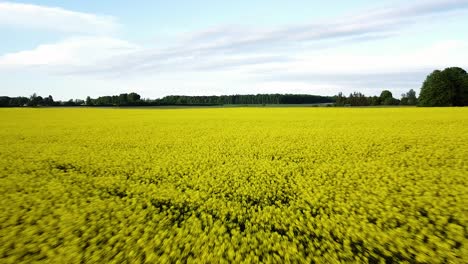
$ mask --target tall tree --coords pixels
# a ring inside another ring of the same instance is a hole
[[[424,106],[461,106],[468,105],[468,74],[464,69],[457,67],[451,67],[443,70],[444,71],[436,70],[428,75],[421,88],[419,100],[419,105]]]
[[[93,101],[90,96],[88,96],[86,97],[86,101],[85,101],[87,106],[92,106],[93,105]]]
[[[29,99],[28,106],[37,106],[37,97],[38,97],[36,93],[33,93],[30,97]]]
[[[411,89],[406,93],[402,94],[402,97],[400,103],[402,105],[416,105],[417,103],[417,99],[416,92],[412,89]]]
[[[346,98],[343,94],[342,92],[339,92],[337,96],[335,98],[335,104],[338,106],[342,106],[346,105]]]
[[[127,99],[128,97],[128,102],[132,104],[133,104],[139,101],[141,97],[140,96],[139,94],[135,93],[131,92],[133,93],[128,94]]]
[[[388,90],[383,90],[380,95],[380,98],[381,104],[386,105],[390,105],[395,104],[394,101],[394,99],[392,93]]]
[[[412,89],[411,89],[407,92],[406,97],[408,100],[408,105],[416,105],[417,103],[417,99],[416,92]]]
[[[54,100],[52,96],[50,94],[49,96],[44,98],[43,101],[44,105],[49,106],[53,106],[54,104]]]
[[[122,95],[121,93],[118,97],[118,100],[117,105],[127,105],[128,103],[128,94],[124,93]]]

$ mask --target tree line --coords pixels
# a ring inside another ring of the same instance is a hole
[[[158,99],[141,99],[140,95],[133,93],[129,94],[121,94],[117,96],[106,96],[93,99],[89,97],[86,100],[86,105],[97,106],[131,106],[135,105],[142,106],[186,105],[216,105],[239,104],[309,104],[330,103],[334,103],[334,98],[330,97],[313,95],[289,94],[268,94],[246,95],[233,95],[211,96],[186,96],[174,95],[168,96]]]
[[[416,93],[412,88],[406,93],[401,95],[401,99],[396,99],[390,91],[386,90],[381,92],[380,96],[366,96],[360,92],[356,92],[352,93],[347,97],[340,93],[335,96],[335,106],[375,106],[384,105],[388,106],[393,105],[417,105],[418,101]]]
[[[336,106],[363,106],[396,105],[441,106],[468,106],[468,74],[464,69],[457,67],[451,67],[443,70],[436,70],[429,74],[423,83],[418,98],[414,89],[410,89],[407,93],[402,94],[400,99],[394,98],[392,93],[388,90],[383,90],[379,96],[366,96],[359,92],[354,92],[345,97],[341,91],[338,95],[332,96],[325,96],[301,94],[273,94],[239,95],[205,96],[182,96],[172,95],[157,99],[142,99],[140,95],[136,93],[126,93],[110,96],[103,96],[96,98],[87,97],[86,100],[75,99],[71,99],[67,101],[55,101],[51,95],[45,97],[39,96],[35,93],[29,97],[14,97],[0,96],[0,107],[43,106],[153,106],[176,105],[227,105],[231,104],[254,105],[277,104],[332,104]]]
[[[334,97],[300,94],[257,94],[255,95],[234,95],[212,96],[167,96],[157,101],[160,105],[214,105],[237,104],[309,104],[334,103]]]
[[[71,99],[65,102],[59,101],[54,101],[51,95],[44,98],[35,94],[30,97],[0,97],[0,106],[7,107],[32,106],[159,106],[182,105],[205,105],[250,104],[309,104],[334,103],[335,99],[332,97],[313,95],[297,94],[267,94],[245,95],[202,96],[168,96],[158,99],[142,99],[140,95],[136,93],[124,93],[119,95],[107,96],[103,96],[96,98],[87,97],[86,100],[75,100]]]
[[[29,97],[16,97],[0,96],[0,107],[18,107],[33,106],[31,107],[38,106],[82,106],[85,102],[84,100],[76,99],[71,99],[67,101],[55,101],[51,95],[44,97],[38,95],[35,93]]]
[[[445,106],[468,106],[468,75],[466,71],[459,67],[450,67],[443,70],[436,70],[427,76],[421,87],[419,97],[416,96],[416,92],[412,89],[401,95],[401,99],[395,99],[390,91],[386,90],[382,91],[380,96],[370,96],[368,97],[361,93],[357,92],[352,93],[347,97],[340,93],[335,96],[335,105],[340,106],[366,106],[389,105],[414,105],[431,107],[436,106],[440,107]]]

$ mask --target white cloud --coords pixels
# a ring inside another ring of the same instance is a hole
[[[445,40],[423,46],[417,51],[403,51],[396,55],[388,55],[384,54],[372,55],[366,54],[365,50],[351,54],[340,51],[336,49],[325,52],[307,54],[302,52],[296,53],[289,61],[276,66],[276,70],[285,73],[291,72],[302,73],[329,74],[361,74],[365,73],[370,74],[392,73],[405,72],[426,69],[438,68],[453,65],[467,65],[468,57],[468,52],[460,52],[468,49],[468,42],[452,40]]]
[[[192,33],[176,45],[161,49],[150,48],[105,60],[90,68],[75,68],[70,71],[79,74],[97,74],[106,76],[125,75],[141,75],[154,73],[196,71],[218,71],[228,68],[232,70],[238,68],[251,68],[256,65],[261,66],[274,63],[288,65],[290,60],[298,60],[307,65],[307,59],[296,59],[303,56],[303,51],[311,51],[332,49],[336,47],[349,46],[356,43],[380,40],[397,36],[412,26],[441,20],[461,13],[466,14],[468,10],[468,0],[439,0],[419,2],[398,7],[388,7],[363,11],[365,15],[357,14],[346,16],[315,24],[294,25],[280,28],[263,29],[236,27],[220,27]],[[311,71],[315,69],[319,72],[327,70],[331,71],[344,67],[343,71],[364,70],[373,70],[384,62],[379,57],[369,57],[364,54],[356,55],[343,54],[337,55],[331,55],[315,57],[309,60],[322,61],[318,66],[304,67]],[[432,57],[436,61],[444,60],[442,57],[430,56],[408,61],[411,64],[417,63],[422,67],[428,67],[435,64],[427,59]],[[403,65],[400,59],[383,56],[387,67],[408,67],[412,65]]]
[[[310,87],[320,87],[320,85],[333,85],[340,88],[344,92],[360,91],[366,93],[373,94],[383,88],[392,89],[398,94],[409,89],[418,89],[426,76],[433,70],[456,66],[468,68],[468,53],[459,51],[468,50],[468,42],[448,40],[422,46],[417,52],[404,52],[394,55],[387,55],[383,54],[373,55],[366,54],[364,50],[359,53],[349,54],[334,50],[314,54],[298,53],[288,61],[280,64],[270,65],[266,64],[257,66],[255,70],[251,72],[258,81],[267,83],[274,82],[290,85],[295,83],[312,85]]]
[[[429,51],[417,57],[417,54],[403,58],[381,55],[374,57],[363,54],[338,54],[332,47],[391,37],[399,30],[403,30],[410,24],[417,23],[422,17],[441,16],[451,16],[453,12],[468,11],[468,0],[441,0],[420,2],[399,7],[388,7],[364,11],[365,15],[355,14],[320,23],[291,26],[273,29],[263,29],[231,27],[223,27],[193,33],[187,38],[176,45],[161,49],[140,49],[125,41],[106,37],[72,38],[58,43],[42,45],[32,50],[8,54],[0,57],[0,66],[27,66],[36,65],[49,66],[62,65],[62,72],[73,74],[88,74],[105,76],[136,75],[171,72],[236,70],[238,68],[249,70],[258,66],[259,69],[274,65],[286,68],[286,72],[292,69],[300,68],[318,74],[325,72],[357,72],[394,69],[432,67],[435,63],[444,64],[443,60],[448,60],[446,55],[434,55],[441,52]],[[114,24],[103,18],[93,15],[74,12],[61,9],[20,4],[0,3],[0,20],[26,23],[24,17],[37,17],[30,14],[36,12],[43,15],[51,21],[65,19],[69,19],[71,29],[80,22],[87,21],[91,24]],[[309,56],[306,52],[325,49],[333,49],[331,54]],[[10,14],[3,18],[2,11]],[[59,26],[66,23],[53,23]]]
[[[185,43],[182,43],[181,47],[195,47],[199,50],[213,52],[255,52],[266,48],[270,50],[282,50],[297,46],[304,47],[308,44],[323,41],[336,40],[351,41],[365,37],[372,38],[386,37],[389,33],[402,31],[420,23],[428,23],[458,15],[463,16],[468,12],[468,0],[426,0],[395,7],[385,7],[368,10],[364,10],[358,14],[352,14],[324,21],[299,25],[290,25],[278,28],[239,27],[233,26],[213,28],[190,34]]]
[[[55,7],[49,7],[30,4],[26,4],[7,2],[0,2],[0,26],[10,26],[25,28],[56,31],[71,33],[96,34],[113,32],[117,29],[118,25],[115,18],[108,16],[104,16],[67,10]]]
[[[62,67],[91,66],[105,58],[108,58],[117,55],[121,55],[138,49],[138,46],[123,40],[107,37],[72,37],[57,43],[40,45],[34,49],[30,50],[6,54],[0,57],[0,68],[13,68],[34,66],[51,67],[57,69],[57,67]]]
[[[69,38],[57,43],[41,45],[31,50],[7,54],[0,57],[0,68],[37,68],[63,76],[104,81],[111,87],[136,87],[150,96],[160,96],[170,94],[222,94],[245,93],[305,93],[334,94],[340,91],[347,93],[355,90],[375,95],[383,88],[393,89],[398,94],[410,88],[417,89],[426,74],[434,69],[452,66],[468,66],[468,41],[442,41],[435,43],[428,42],[416,52],[400,51],[389,54],[379,47],[379,54],[372,55],[364,48],[354,50],[344,49],[357,43],[370,42],[380,44],[385,39],[401,36],[410,27],[425,26],[468,12],[468,0],[442,0],[437,1],[426,1],[399,7],[390,7],[364,11],[365,15],[355,14],[315,24],[295,25],[280,28],[264,29],[234,27],[221,27],[193,33],[176,44],[161,48],[143,48],[123,40],[109,37],[79,37]],[[71,20],[67,30],[71,32],[83,16],[92,22],[87,25],[99,24],[101,17],[58,9],[32,6],[46,12],[56,11]],[[31,20],[10,17],[10,24],[20,24]],[[0,26],[3,20],[0,2]]]

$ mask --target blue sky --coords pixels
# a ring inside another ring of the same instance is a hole
[[[0,33],[3,37],[0,43],[0,95],[27,96],[35,92],[41,95],[52,95],[57,99],[81,98],[128,92],[138,92],[144,97],[154,98],[172,94],[203,95],[268,93],[299,93],[333,95],[341,91],[345,93],[359,91],[374,96],[384,89],[392,91],[396,97],[410,89],[418,91],[426,75],[435,69],[453,66],[468,68],[468,0],[380,1],[357,0],[353,1],[282,1],[278,0],[238,1],[180,0],[170,1],[84,1],[0,1]]]

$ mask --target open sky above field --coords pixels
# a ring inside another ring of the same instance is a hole
[[[171,94],[204,95],[267,93],[301,93],[329,95],[359,91],[369,95],[379,94],[382,89],[389,89],[397,97],[411,88],[418,91],[425,76],[434,69],[452,66],[468,67],[468,0],[375,1],[365,0],[344,1],[270,0],[246,1],[183,0],[165,1],[84,0],[80,1],[0,1],[0,95],[26,96],[36,92],[41,95],[53,94],[56,99],[81,98],[138,91],[143,97],[153,98]]]

